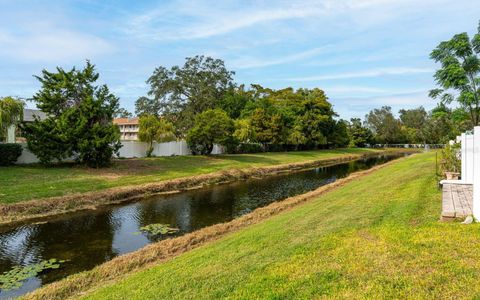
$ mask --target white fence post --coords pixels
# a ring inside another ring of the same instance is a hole
[[[480,126],[474,126],[473,143],[473,172],[473,209],[472,207],[474,217],[478,220],[480,220]]]
[[[462,182],[467,182],[467,171],[466,166],[467,160],[466,149],[467,151],[466,139],[466,135],[467,134],[463,133],[461,135],[461,142],[460,140],[461,146],[461,178]]]

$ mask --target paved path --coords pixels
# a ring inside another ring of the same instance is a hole
[[[473,192],[472,185],[463,184],[443,183],[442,204],[442,219],[446,220],[458,218],[464,218],[472,214]]]

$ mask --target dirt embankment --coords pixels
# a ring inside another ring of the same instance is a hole
[[[260,177],[284,172],[304,169],[313,167],[330,165],[353,160],[368,156],[375,156],[381,154],[396,153],[408,151],[406,148],[402,150],[391,150],[379,153],[375,153],[359,155],[350,155],[337,158],[319,160],[297,163],[257,168],[239,169],[233,169],[202,175],[175,179],[139,185],[111,188],[105,190],[34,200],[5,205],[0,205],[0,225],[14,225],[22,222],[31,221],[40,221],[47,217],[82,210],[91,209],[95,209],[101,206],[129,201],[141,200],[146,197],[157,194],[177,192],[182,190],[194,188],[212,184],[224,183],[239,180],[247,179],[253,177]]]
[[[183,253],[219,239],[227,234],[237,231],[250,225],[256,224],[268,218],[318,197],[328,192],[343,186],[348,183],[374,172],[379,169],[397,162],[392,161],[364,171],[357,172],[308,193],[288,198],[282,201],[272,203],[265,207],[259,208],[248,214],[228,222],[207,227],[191,233],[175,238],[165,240],[148,245],[134,252],[117,257],[91,270],[70,276],[65,279],[48,285],[26,295],[24,299],[68,299],[75,298],[89,291],[119,280],[132,273],[169,260]]]

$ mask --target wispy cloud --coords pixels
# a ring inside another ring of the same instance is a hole
[[[176,1],[170,6],[163,5],[159,7],[153,8],[144,13],[133,15],[125,28],[125,32],[138,38],[153,40],[174,40],[207,38],[226,34],[237,30],[267,23],[297,19],[330,17],[341,14],[350,13],[355,20],[371,24],[392,17],[395,5],[404,5],[414,0],[370,0],[366,1],[348,0],[340,2],[335,0],[304,0],[302,1],[278,1],[274,3],[255,2],[242,7],[228,6],[229,2],[212,4],[211,2],[199,1]],[[373,9],[377,12],[385,8],[389,13],[378,14],[375,18],[366,18],[361,20],[354,12]],[[178,23],[179,19],[188,20],[187,22]]]
[[[97,36],[72,30],[63,29],[47,24],[33,24],[20,32],[16,32],[0,31],[0,56],[6,56],[16,60],[36,62],[63,62],[69,60],[81,60],[95,57],[95,56],[113,52],[114,48],[109,42]]]
[[[264,67],[289,63],[294,62],[312,57],[317,55],[326,51],[331,47],[326,46],[325,47],[321,47],[286,55],[272,59],[267,59],[251,58],[251,57],[232,60],[231,64],[233,68],[238,69],[247,69]]]
[[[338,94],[342,94],[363,93],[375,94],[391,92],[390,90],[383,88],[364,86],[347,85],[343,86],[322,86],[322,89],[329,95],[333,93]]]
[[[285,80],[292,81],[302,82],[311,81],[336,80],[340,79],[363,78],[367,78],[383,76],[394,75],[419,74],[417,73],[432,73],[434,69],[428,68],[402,67],[394,67],[390,68],[379,68],[373,69],[354,72],[350,72],[340,73],[327,75],[309,76],[305,77],[289,78]]]

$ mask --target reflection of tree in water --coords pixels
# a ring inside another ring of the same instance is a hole
[[[113,258],[118,254],[112,248],[112,241],[114,232],[117,225],[115,221],[111,219],[110,214],[89,215],[85,214],[69,220],[26,226],[12,232],[0,234],[0,272],[7,271],[16,265],[26,265],[48,259],[53,258],[69,260],[63,268],[41,275],[41,279],[43,283],[51,282],[72,274],[88,269]]]

